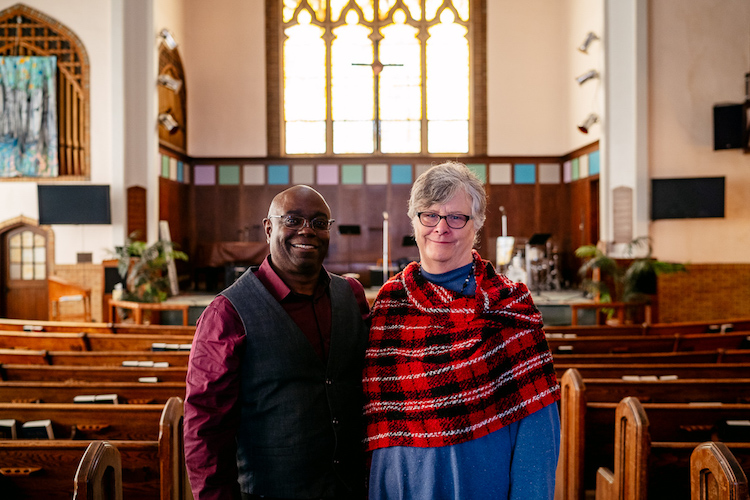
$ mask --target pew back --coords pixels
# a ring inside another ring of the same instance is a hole
[[[136,383],[130,382],[74,382],[0,381],[0,402],[33,402],[56,403],[73,403],[74,397],[80,395],[117,394],[120,402],[128,404],[146,404],[155,403],[164,404],[172,397],[185,398],[185,382]]]
[[[120,453],[115,446],[106,441],[93,441],[88,446],[80,462],[74,478],[73,500],[122,500],[122,466]]]

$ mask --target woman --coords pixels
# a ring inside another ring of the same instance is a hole
[[[382,287],[372,308],[372,322],[364,376],[367,450],[373,451],[370,478],[370,499],[478,500],[553,498],[555,473],[560,433],[557,405],[559,390],[550,353],[542,328],[542,319],[526,287],[497,274],[491,263],[482,259],[472,248],[485,219],[486,195],[482,183],[464,164],[450,162],[432,167],[418,178],[412,187],[408,210],[421,259],[411,263]]]

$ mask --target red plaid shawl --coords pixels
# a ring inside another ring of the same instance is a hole
[[[518,420],[558,400],[559,390],[550,352],[542,327],[541,313],[536,309],[525,285],[515,283],[496,273],[492,265],[474,252],[477,289],[474,297],[466,297],[424,280],[417,263],[412,263],[382,287],[373,306],[369,345],[366,355],[363,384],[367,403],[364,408],[367,425],[366,444],[369,450],[391,446],[435,447],[455,444],[479,438]]]

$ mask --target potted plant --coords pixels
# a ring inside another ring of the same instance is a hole
[[[652,256],[652,247],[650,238],[646,236],[634,239],[627,245],[626,252],[628,256],[632,256],[637,248],[645,248],[646,252],[644,256],[619,261],[609,256],[600,246],[586,245],[579,247],[575,252],[577,257],[585,259],[579,271],[584,278],[583,285],[585,290],[593,294],[597,302],[651,303],[652,297],[656,294],[657,276],[663,274],[688,271],[684,264],[661,261]],[[608,313],[610,317],[614,311],[609,309]],[[625,268],[622,263],[627,263]]]
[[[118,260],[118,272],[125,282],[121,300],[140,302],[162,302],[169,296],[170,286],[168,272],[168,264],[170,260],[188,260],[187,254],[174,249],[174,243],[160,240],[150,245],[137,239],[137,233],[131,233],[126,240],[124,246],[116,247],[114,252]]]

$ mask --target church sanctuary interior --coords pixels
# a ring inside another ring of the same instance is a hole
[[[192,499],[181,455],[185,370],[197,318],[214,296],[269,253],[262,224],[273,196],[293,184],[309,184],[327,198],[334,220],[325,269],[358,278],[372,300],[383,282],[419,256],[406,212],[411,183],[430,166],[449,160],[465,163],[483,182],[488,196],[487,218],[475,249],[509,278],[526,283],[542,314],[563,396],[560,404],[562,435],[555,499],[593,498],[747,498],[750,446],[750,4],[747,0],[55,0],[0,0],[0,427],[0,483],[32,498],[69,498],[74,489],[124,491],[124,498]],[[162,296],[147,297],[120,273],[143,267],[147,247],[167,259],[149,278],[160,283]],[[647,290],[634,299],[622,293],[640,263],[661,265]],[[594,265],[581,249],[617,268]]]

